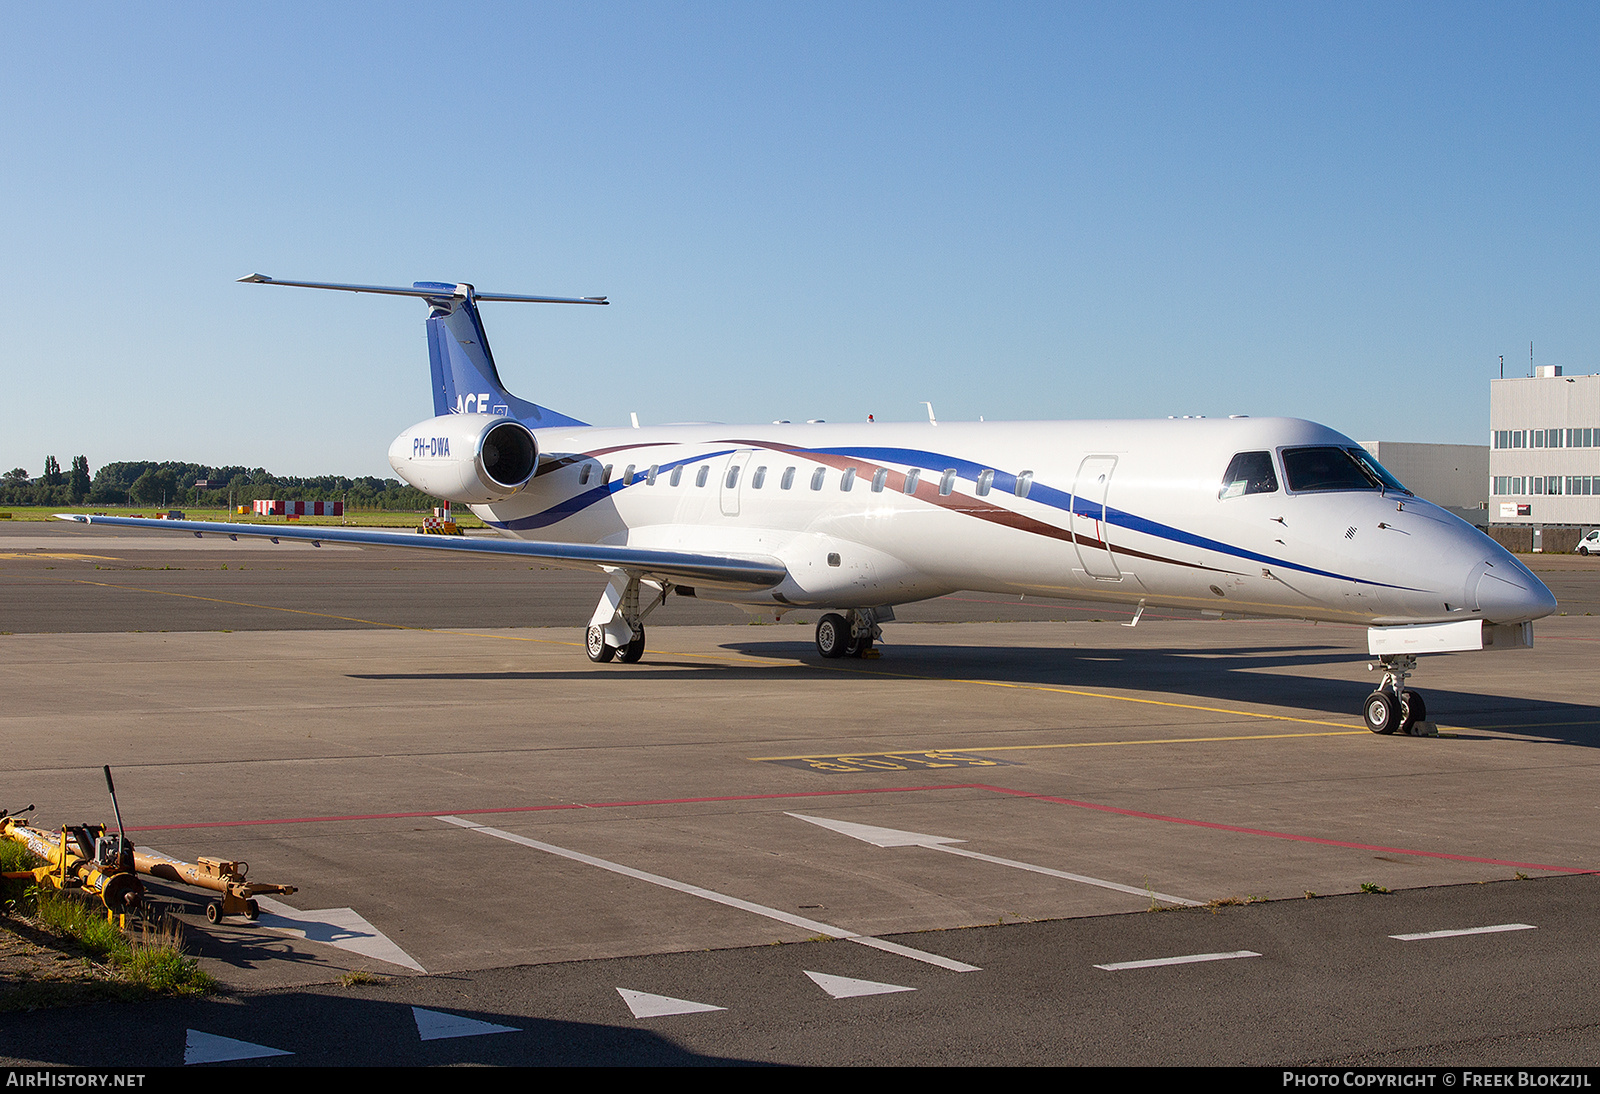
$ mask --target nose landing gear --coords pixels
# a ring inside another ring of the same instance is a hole
[[[1368,696],[1363,709],[1364,722],[1373,733],[1387,735],[1398,731],[1408,734],[1418,733],[1424,726],[1432,727],[1426,720],[1426,706],[1421,693],[1404,687],[1406,678],[1416,670],[1416,655],[1382,655],[1377,665],[1369,665],[1369,670],[1381,670],[1384,675],[1380,687]]]

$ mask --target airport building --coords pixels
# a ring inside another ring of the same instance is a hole
[[[1444,508],[1469,523],[1482,527],[1492,520],[1486,492],[1490,471],[1490,450],[1487,446],[1380,441],[1362,441],[1361,445],[1404,485],[1415,494]]]
[[[1589,528],[1600,524],[1600,375],[1563,376],[1561,365],[1537,366],[1534,376],[1492,380],[1490,390],[1489,517],[1492,524]]]

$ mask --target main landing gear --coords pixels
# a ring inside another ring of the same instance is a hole
[[[826,613],[819,619],[816,629],[816,647],[821,656],[828,659],[847,658],[874,658],[879,656],[874,643],[883,636],[879,623],[894,618],[888,609],[851,609],[844,614]]]
[[[1373,733],[1388,735],[1398,731],[1409,735],[1426,723],[1426,707],[1421,693],[1404,687],[1406,678],[1416,670],[1416,655],[1382,655],[1377,665],[1369,665],[1370,670],[1381,670],[1384,675],[1380,687],[1368,696],[1362,713],[1367,726]]]
[[[598,663],[616,661],[627,664],[640,662],[645,650],[645,632],[642,619],[664,602],[672,587],[669,583],[648,581],[620,572],[614,572],[586,631],[585,646],[589,660]],[[640,603],[640,584],[656,592],[656,596],[641,609]]]

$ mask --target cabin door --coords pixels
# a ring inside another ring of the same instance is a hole
[[[1085,571],[1096,578],[1118,579],[1122,576],[1111,553],[1111,527],[1105,519],[1108,494],[1113,471],[1118,460],[1115,456],[1088,456],[1080,467],[1073,491],[1071,525],[1079,558]]]

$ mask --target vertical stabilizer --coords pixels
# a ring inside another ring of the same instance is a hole
[[[424,291],[431,310],[426,324],[435,413],[481,413],[513,416],[531,428],[584,425],[580,421],[510,394],[501,382],[476,304],[477,297],[471,285],[418,282],[413,288]]]

